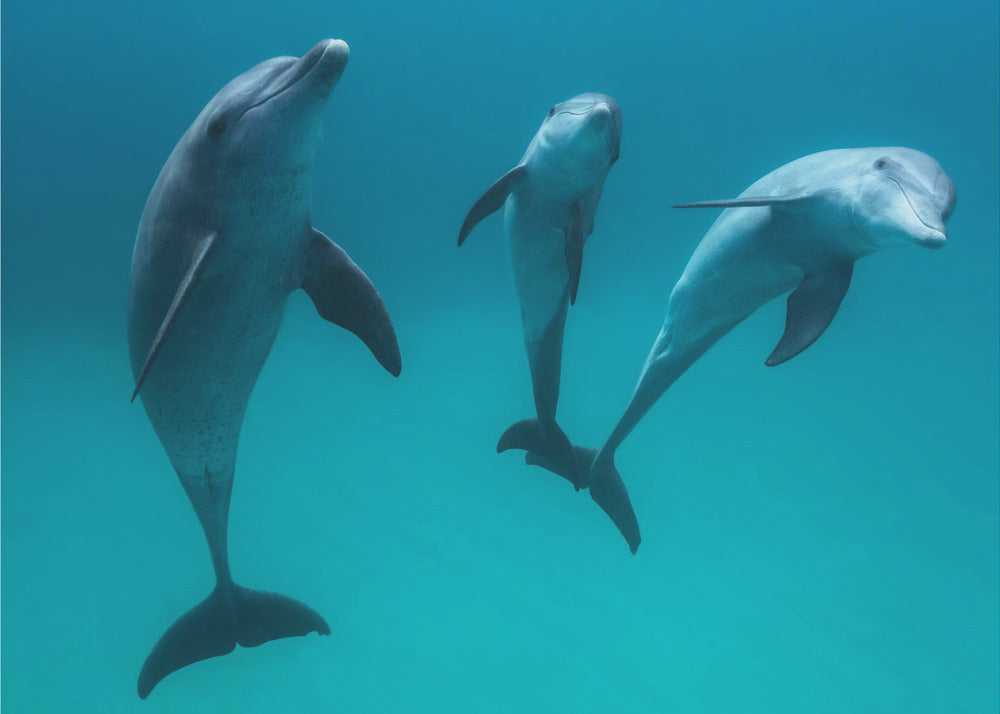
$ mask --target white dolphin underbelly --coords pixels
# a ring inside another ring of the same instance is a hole
[[[547,225],[518,204],[516,197],[511,196],[504,217],[505,229],[510,249],[512,271],[520,305],[525,339],[527,344],[541,340],[550,325],[566,308],[568,297],[569,274],[565,254],[565,232],[553,225]]]

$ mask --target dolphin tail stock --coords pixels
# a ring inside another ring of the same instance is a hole
[[[154,646],[146,660],[139,675],[137,688],[139,697],[145,699],[159,682],[173,672],[199,661],[228,654],[238,644],[245,647],[254,647],[272,640],[305,635],[314,631],[322,635],[330,634],[330,627],[321,616],[303,603],[279,594],[244,588],[231,583],[216,587],[208,597],[175,621]]]

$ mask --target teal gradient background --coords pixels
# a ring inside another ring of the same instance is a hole
[[[998,9],[994,1],[686,3],[520,0],[487,4],[451,2],[32,2],[12,0],[0,11],[2,75],[2,451],[0,455],[0,652],[3,712],[878,712],[995,712],[998,708],[1000,393]],[[304,52],[325,36],[349,42],[352,58],[325,114],[326,137],[314,178],[314,224],[344,247],[378,285],[396,324],[405,366],[398,382],[384,373],[354,337],[320,320],[304,294],[295,295],[244,422],[230,524],[231,559],[237,582],[301,598],[328,618],[334,634],[274,642],[192,666],[164,680],[145,703],[135,696],[136,675],[151,646],[173,620],[209,593],[213,577],[201,530],[140,405],[132,405],[124,316],[132,243],[146,196],[174,143],[219,87],[263,58]],[[836,147],[903,145],[934,155],[955,182],[959,197],[945,250],[894,249],[861,261],[837,319],[815,346],[780,368],[762,366],[783,330],[783,300],[767,305],[718,344],[669,391],[618,454],[645,538],[636,558],[587,495],[493,447],[508,424],[532,415],[531,393],[500,219],[488,219],[459,251],[454,242],[465,211],[488,185],[515,164],[550,105],[586,90],[614,95],[624,114],[622,155],[608,179],[567,332],[560,420],[575,442],[597,446],[619,417],[662,319],[669,291],[716,212],[669,210],[669,204],[736,195],[759,176],[801,155]]]

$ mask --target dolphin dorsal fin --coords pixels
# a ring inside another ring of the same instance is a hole
[[[312,228],[312,234],[307,250],[304,278],[300,286],[310,297],[320,315],[325,319],[352,332],[362,340],[382,366],[394,376],[399,376],[401,369],[401,357],[393,326],[385,306],[378,292],[365,274],[339,246],[318,230]]]
[[[475,203],[469,211],[461,228],[458,239],[458,246],[462,245],[468,235],[478,222],[502,207],[510,193],[516,189],[524,179],[527,169],[525,165],[521,164],[510,170],[494,183]]]
[[[809,198],[805,196],[762,196],[760,197],[740,197],[732,199],[715,200],[675,205],[672,208],[722,208],[780,206],[794,204]]]
[[[137,379],[136,383],[130,402],[134,401],[140,390],[173,324],[177,314],[199,278],[205,259],[217,237],[217,232],[212,232],[199,239],[195,244],[192,259],[187,271],[178,288],[151,346]]]
[[[821,273],[807,274],[800,284],[788,297],[785,330],[781,340],[766,361],[766,366],[775,366],[792,358],[810,346],[826,329],[836,314],[850,284],[853,270],[853,262],[848,262]]]
[[[575,304],[581,274],[584,243],[586,238],[583,221],[583,208],[581,202],[577,200],[571,208],[569,224],[566,229],[565,255],[569,272],[570,304]]]

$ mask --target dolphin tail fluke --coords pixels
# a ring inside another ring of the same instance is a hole
[[[507,429],[498,441],[497,448],[498,454],[510,449],[523,449],[533,458],[544,460],[546,468],[570,481],[578,491],[586,486],[587,469],[578,468],[576,455],[573,446],[563,431],[554,423],[546,425],[537,419],[528,419],[517,422]]]
[[[576,474],[588,474],[590,492],[593,499],[608,515],[625,538],[632,553],[636,553],[641,540],[638,524],[626,488],[612,461],[606,466],[595,461],[599,451],[578,446],[573,446],[576,465]],[[545,468],[572,481],[562,465],[540,453],[529,451],[525,456],[526,464]]]
[[[593,499],[612,520],[625,539],[633,555],[635,554],[641,541],[639,527],[625,486],[615,466],[612,458],[594,460],[590,476],[590,492]]]
[[[314,631],[322,635],[330,635],[330,628],[321,616],[303,603],[279,594],[253,590],[233,585],[227,588],[216,588],[211,595],[178,619],[157,642],[144,664],[140,673],[137,687],[140,698],[145,699],[156,685],[169,674],[195,662],[227,654],[239,644],[245,647],[253,647],[275,639],[305,635]]]
[[[589,477],[590,467],[597,454],[597,450],[574,445],[572,445],[575,469],[569,472],[565,471],[565,466],[540,453],[529,451],[525,454],[525,464],[542,467],[565,478],[573,483],[580,483],[580,488],[584,488]]]

